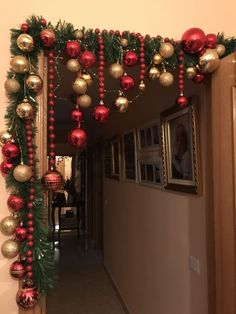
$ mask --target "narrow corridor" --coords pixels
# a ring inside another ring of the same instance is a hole
[[[90,248],[86,253],[84,250],[82,242],[77,240],[76,236],[65,235],[62,239],[60,249],[56,248],[56,254],[58,274],[58,283],[54,290],[48,295],[47,302],[47,314],[123,314],[125,313],[111,282],[103,266],[101,252]]]

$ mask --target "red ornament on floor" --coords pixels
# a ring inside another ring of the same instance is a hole
[[[86,132],[82,129],[78,128],[74,128],[76,129],[71,130],[68,135],[68,142],[73,146],[80,149],[84,149],[86,147],[87,143],[87,136]]]

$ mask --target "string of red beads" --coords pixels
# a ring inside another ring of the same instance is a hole
[[[99,98],[102,103],[105,97],[105,93],[104,82],[105,81],[104,76],[104,67],[105,63],[104,56],[104,46],[102,34],[98,36],[99,50],[99,66],[98,70],[99,88]],[[104,31],[103,31],[104,33],[106,32]]]
[[[139,47],[140,55],[140,73],[139,77],[141,82],[140,81],[139,89],[144,91],[145,85],[143,81],[145,76],[146,67],[145,62],[145,58],[144,41],[144,37],[139,34],[138,32],[137,37],[140,43],[140,49]]]
[[[179,66],[178,83],[179,92],[179,96],[177,99],[177,103],[180,107],[184,107],[187,105],[188,101],[186,97],[184,95],[184,63],[183,65],[184,59],[184,54],[182,50],[180,50],[178,56]]]
[[[53,50],[50,50],[49,54],[48,63],[48,83],[49,81],[48,88],[48,102],[49,112],[48,110],[49,116],[48,123],[48,127],[49,147],[49,163],[50,169],[54,169],[55,167],[55,132],[54,134],[55,128],[55,114],[54,107],[55,103],[54,98],[54,74],[55,68],[54,70],[55,60],[55,54]]]

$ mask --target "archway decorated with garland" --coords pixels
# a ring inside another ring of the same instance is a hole
[[[157,80],[164,88],[173,84],[177,71],[178,88],[179,92],[176,96],[176,105],[183,107],[188,106],[188,101],[184,93],[184,82],[185,76],[198,84],[204,81],[206,75],[216,70],[220,64],[220,59],[236,50],[236,41],[235,37],[227,38],[222,33],[216,34],[205,34],[203,30],[196,28],[189,28],[178,41],[160,36],[152,37],[128,31],[89,29],[76,29],[72,24],[60,21],[54,26],[41,17],[32,16],[17,29],[11,29],[11,51],[12,57],[5,87],[9,101],[7,106],[6,121],[6,130],[0,133],[0,140],[4,159],[1,165],[1,171],[6,180],[6,185],[10,193],[7,204],[11,214],[0,221],[0,228],[3,233],[10,238],[1,244],[2,254],[7,258],[13,259],[18,258],[10,265],[10,275],[24,282],[17,294],[17,302],[19,306],[25,309],[33,308],[42,294],[53,288],[55,276],[53,260],[54,256],[52,248],[47,238],[47,230],[44,225],[44,190],[54,191],[61,187],[63,179],[60,173],[56,170],[55,157],[55,114],[54,107],[57,101],[55,91],[55,69],[61,59],[65,60],[68,71],[76,72],[76,79],[72,83],[72,87],[75,94],[76,102],[70,118],[78,124],[68,135],[68,142],[79,149],[85,149],[87,142],[87,132],[80,126],[84,116],[81,108],[85,109],[91,105],[91,99],[87,90],[93,79],[98,79],[98,88],[99,102],[93,109],[93,117],[95,121],[103,123],[109,118],[110,112],[106,99],[105,65],[109,65],[109,72],[112,78],[117,81],[117,96],[114,106],[121,113],[127,112],[130,103],[140,96],[145,97],[145,86],[149,80]],[[43,84],[47,84],[49,160],[49,169],[40,179],[38,175],[36,154],[35,137],[37,130],[35,126],[35,119],[38,109],[37,96],[42,90]],[[38,74],[38,59],[42,50],[48,58],[48,82],[44,82]],[[129,99],[129,92],[135,85],[137,80],[138,92],[134,99]],[[129,68],[135,66],[139,69],[138,79],[129,74]],[[98,69],[96,74],[90,72],[90,68],[96,66]]]

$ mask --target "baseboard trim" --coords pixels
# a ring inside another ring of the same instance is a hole
[[[126,314],[131,314],[130,311],[129,311],[127,306],[122,297],[116,285],[116,284],[111,275],[105,264],[103,262],[103,266],[109,278],[116,293],[120,302],[125,313]]]

